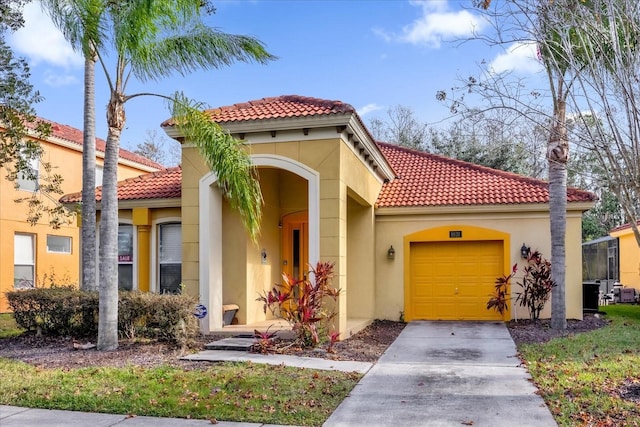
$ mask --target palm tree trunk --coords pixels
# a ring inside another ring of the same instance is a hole
[[[100,276],[98,345],[98,350],[112,350],[118,348],[118,332],[117,328],[118,314],[118,254],[117,250],[118,238],[118,214],[117,181],[118,153],[121,133],[125,122],[123,98],[117,91],[113,91],[107,109],[108,134],[106,146],[103,175],[101,217],[100,228]]]
[[[554,120],[548,145],[547,156],[549,163],[549,195],[550,217],[552,279],[556,285],[552,292],[552,309],[551,328],[558,330],[565,330],[567,325],[566,320],[566,285],[565,281],[566,271],[566,260],[565,247],[566,225],[567,183],[568,139],[566,127],[566,102],[562,99],[558,99],[554,111]]]
[[[95,69],[96,59],[95,55],[87,55],[85,59],[84,80],[84,122],[82,159],[83,163],[82,182],[83,180],[82,193],[81,266],[82,270],[81,289],[95,291],[98,287],[96,279],[96,210],[95,187],[96,156],[95,105]]]

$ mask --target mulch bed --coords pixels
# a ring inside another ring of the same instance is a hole
[[[516,345],[538,343],[546,342],[554,338],[593,330],[601,328],[608,324],[608,321],[603,314],[584,314],[583,320],[567,320],[567,330],[563,332],[552,329],[550,323],[550,319],[544,319],[533,322],[528,319],[514,321],[510,321],[507,325],[510,333]]]

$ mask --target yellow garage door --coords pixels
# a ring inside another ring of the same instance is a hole
[[[411,243],[410,252],[410,299],[406,302],[412,306],[409,312],[409,320],[501,320],[501,316],[494,310],[486,310],[486,304],[494,288],[496,278],[504,274],[503,263],[503,241],[459,241],[457,242],[419,242]]]

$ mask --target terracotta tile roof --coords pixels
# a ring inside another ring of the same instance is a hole
[[[352,114],[357,111],[350,105],[339,101],[324,100],[317,98],[294,95],[286,95],[284,96],[263,98],[259,100],[252,101],[206,110],[204,111],[211,116],[212,120],[218,123],[224,123],[259,120],[275,119],[310,116],[331,115]],[[162,126],[171,126],[176,125],[171,118],[162,123]]]
[[[180,166],[142,175],[137,177],[127,179],[118,183],[118,200],[137,200],[160,199],[177,199],[181,198],[181,187],[182,171]],[[82,192],[64,195],[60,200],[61,203],[76,203],[81,201],[82,197]],[[102,187],[97,187],[96,192],[96,201],[100,203],[102,194]]]
[[[51,125],[52,136],[65,140],[78,145],[82,147],[83,141],[83,134],[82,130],[66,125],[58,123],[39,117],[38,119]],[[164,169],[164,166],[147,158],[127,150],[120,148],[119,153],[120,158],[141,164],[142,165],[157,169]],[[103,153],[105,152],[106,142],[102,139],[96,138],[96,150]]]
[[[614,228],[608,232],[611,233],[621,231],[628,229],[631,229],[631,223],[626,223],[624,224]],[[638,220],[636,224],[640,227],[640,220]]]
[[[432,154],[415,151],[384,143],[378,143],[383,153],[398,175],[396,179],[384,184],[376,204],[377,207],[410,207],[511,204],[548,203],[548,182],[526,177]],[[567,202],[582,202],[593,201],[597,198],[592,193],[575,189],[568,189]]]

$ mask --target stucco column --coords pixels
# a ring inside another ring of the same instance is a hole
[[[150,290],[150,234],[151,227],[148,225],[141,225],[137,227],[138,249],[137,258],[138,256],[138,289],[143,292],[149,292]]]
[[[331,195],[320,200],[320,261],[334,262],[334,271],[333,286],[342,290],[338,299],[338,313],[334,321],[335,328],[343,335],[347,329],[347,292],[346,233],[347,210],[346,205],[346,186],[340,180],[321,180],[321,194]]]
[[[143,292],[148,292],[150,289],[150,264],[151,254],[150,235],[151,225],[150,210],[147,208],[134,208],[132,213],[133,225],[137,227],[137,254],[134,255],[137,257],[137,275],[138,289]]]

